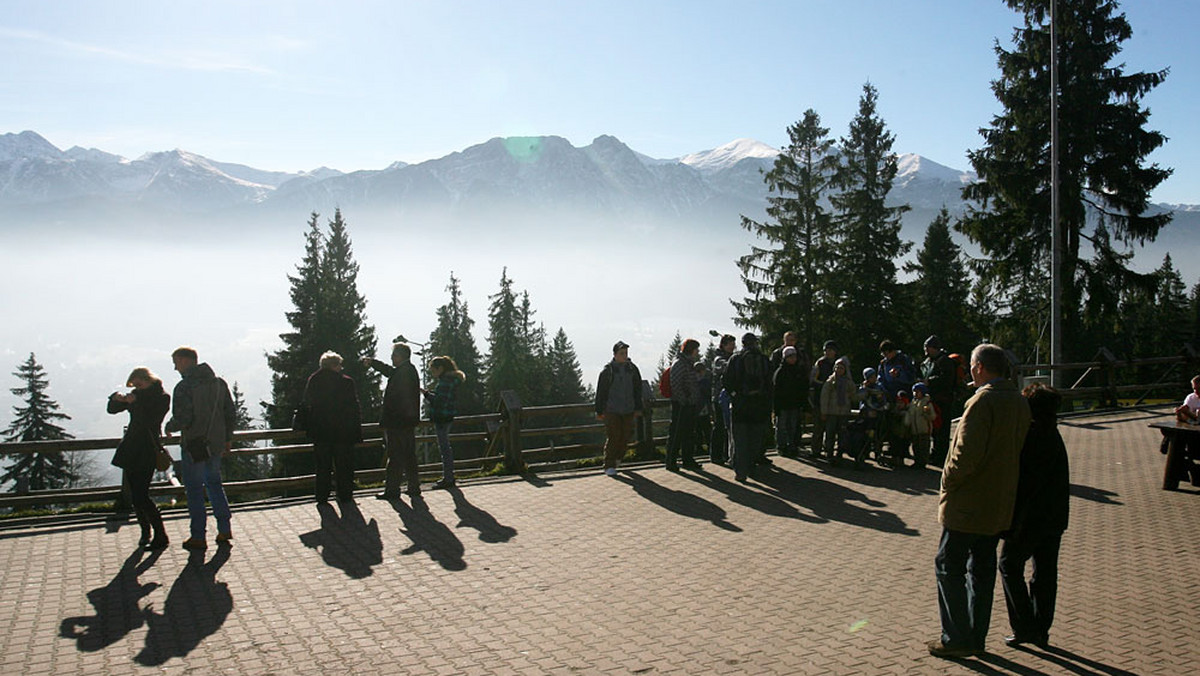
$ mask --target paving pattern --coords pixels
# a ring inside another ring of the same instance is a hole
[[[137,527],[98,523],[0,531],[0,674],[228,673],[233,674],[536,674],[540,673],[731,674],[1193,674],[1200,654],[1200,489],[1162,492],[1158,432],[1146,427],[1162,414],[1130,411],[1062,423],[1072,463],[1072,521],[1063,543],[1058,611],[1050,651],[1009,649],[1001,641],[1009,627],[998,582],[987,656],[950,662],[928,656],[923,645],[939,633],[932,561],[940,532],[936,519],[937,473],[842,467],[778,458],[763,480],[743,487],[725,467],[673,474],[658,466],[636,467],[610,479],[598,471],[466,484],[457,492],[426,492],[423,504],[380,502],[361,492],[356,507],[319,508],[309,501],[235,509],[235,546],[190,557],[176,545],[185,538],[186,521],[180,513],[167,521],[174,545],[157,557],[136,554]]]

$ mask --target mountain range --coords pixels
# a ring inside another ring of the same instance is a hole
[[[436,159],[414,164],[397,162],[383,169],[344,172],[324,167],[305,172],[276,172],[215,160],[182,150],[149,153],[132,160],[100,150],[75,147],[63,151],[34,131],[0,134],[0,212],[30,223],[121,220],[139,216],[149,219],[270,219],[295,223],[311,212],[330,213],[335,206],[352,213],[380,213],[396,216],[437,213],[477,220],[490,214],[539,212],[581,214],[603,220],[686,223],[690,227],[727,227],[740,222],[740,216],[762,217],[767,191],[761,174],[771,167],[778,149],[750,139],[739,139],[717,148],[670,159],[656,159],[637,152],[613,136],[601,136],[580,148],[557,136],[495,138]],[[902,154],[889,202],[913,207],[905,220],[906,237],[918,239],[929,219],[944,205],[954,214],[962,211],[961,187],[976,178],[973,173],[947,167],[915,154]],[[1155,205],[1188,218],[1200,214],[1200,207],[1189,205]]]

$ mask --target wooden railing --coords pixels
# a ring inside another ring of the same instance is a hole
[[[1065,401],[1095,401],[1095,408],[1116,408],[1123,395],[1137,394],[1132,405],[1141,405],[1153,394],[1182,399],[1182,394],[1190,389],[1190,378],[1200,370],[1200,356],[1188,344],[1178,355],[1135,359],[1118,359],[1109,349],[1101,348],[1091,362],[1051,364],[1020,364],[1016,366],[1019,382],[1035,379],[1049,380],[1052,371],[1060,371],[1067,376],[1079,375],[1069,385],[1058,388]],[[1126,369],[1136,369],[1141,372],[1152,371],[1147,377],[1152,377],[1155,371],[1158,375],[1148,382],[1129,382],[1130,378],[1121,379],[1120,374]]]
[[[604,436],[604,425],[595,419],[593,403],[523,407],[516,392],[503,392],[498,413],[456,417],[455,428],[479,428],[475,431],[455,432],[450,435],[451,443],[482,442],[485,449],[481,457],[456,459],[454,465],[456,473],[488,472],[503,462],[503,473],[514,474],[559,466],[566,462],[576,463],[602,454],[603,442],[595,440],[556,445],[555,439]],[[0,493],[0,509],[114,501],[120,497],[121,485],[53,490]],[[233,434],[234,444],[268,442],[272,444],[233,449],[224,454],[225,459],[269,454],[275,456],[312,452],[312,446],[303,433],[287,429],[238,431]],[[67,453],[114,450],[120,441],[119,437],[0,444],[0,454]],[[308,475],[224,482],[228,494],[278,495],[285,492],[312,490],[314,475]],[[637,456],[649,459],[655,456],[655,446],[666,438],[656,437],[654,431],[670,421],[665,417],[656,419],[654,410],[670,406],[670,401],[647,398],[649,403],[636,428]],[[382,434],[378,424],[363,424],[364,441],[355,448],[382,448]],[[160,481],[151,485],[151,496],[183,497],[185,491],[181,485]],[[383,481],[384,468],[356,470],[356,480],[364,484]],[[587,416],[594,422],[538,426],[537,422],[548,417],[569,417],[583,420]],[[422,423],[418,430],[417,443],[436,443],[430,423]],[[420,465],[421,476],[441,475],[441,462]],[[167,447],[177,447],[180,439],[176,436],[166,440]]]

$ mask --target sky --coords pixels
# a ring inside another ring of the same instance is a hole
[[[94,147],[128,157],[177,148],[262,169],[296,171],[326,166],[347,171],[434,159],[497,136],[559,135],[580,146],[605,133],[652,157],[673,158],[747,137],[780,147],[790,126],[812,107],[836,136],[843,135],[867,80],[878,88],[880,113],[896,137],[894,151],[917,153],[955,169],[970,169],[965,153],[982,145],[978,131],[999,110],[989,85],[996,76],[994,41],[1007,45],[1020,18],[1000,0],[785,0],[756,2],[483,0],[295,2],[105,2],[0,0],[0,133],[35,130],[60,148]],[[1152,111],[1150,126],[1172,139],[1150,159],[1176,171],[1152,196],[1155,202],[1200,204],[1200,55],[1193,46],[1200,8],[1195,0],[1142,0],[1122,4],[1135,33],[1119,57],[1129,70],[1171,69],[1171,75],[1145,101]]]

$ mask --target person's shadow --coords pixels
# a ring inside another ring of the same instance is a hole
[[[360,580],[373,574],[372,566],[382,563],[383,546],[378,524],[374,519],[367,523],[357,505],[351,501],[339,503],[342,512],[340,518],[334,508],[328,503],[319,503],[317,509],[321,518],[321,528],[298,536],[302,543],[312,549],[319,549],[323,560],[327,565],[340,569],[349,577]]]
[[[138,576],[147,571],[157,560],[162,553],[156,550],[143,560],[144,551],[140,548],[127,558],[119,571],[107,585],[92,590],[87,593],[87,598],[96,611],[94,616],[64,618],[59,626],[61,638],[75,639],[78,651],[91,652],[103,649],[117,642],[133,630],[141,627],[146,621],[147,610],[139,607],[140,600],[159,587],[158,583],[139,583]]]
[[[825,519],[803,513],[792,504],[777,497],[771,493],[752,489],[753,483],[744,484],[731,482],[705,469],[694,473],[681,473],[680,476],[705,486],[726,496],[730,501],[755,510],[770,516],[795,519],[811,523],[824,523]]]
[[[681,516],[709,522],[721,529],[733,532],[742,532],[741,528],[728,521],[726,511],[719,506],[705,499],[687,492],[671,489],[655,482],[635,472],[627,472],[614,477],[620,481],[630,485],[638,495],[659,506]]]
[[[418,496],[411,499],[412,507],[397,499],[392,502],[393,507],[399,515],[403,524],[401,531],[411,540],[412,544],[400,552],[404,555],[410,555],[424,550],[430,558],[447,570],[458,571],[466,569],[467,565],[463,557],[465,551],[464,546],[449,527],[439,521],[433,516],[423,498]]]
[[[910,536],[919,536],[919,531],[910,527],[897,515],[884,509],[885,503],[874,500],[865,494],[839,484],[821,479],[803,477],[774,466],[767,471],[760,471],[760,480],[767,490],[778,498],[810,510],[823,521],[836,521],[887,532]]]
[[[498,543],[507,542],[517,535],[517,529],[501,524],[488,512],[474,505],[467,500],[461,489],[454,487],[448,491],[452,496],[455,506],[455,512],[460,520],[456,527],[469,527],[478,531],[480,540],[489,543]]]
[[[188,562],[170,588],[161,614],[155,613],[151,607],[146,610],[148,629],[143,650],[133,659],[142,666],[160,666],[173,657],[185,657],[205,639],[220,629],[233,607],[233,601],[227,583],[216,581],[216,574],[229,559],[231,547],[221,546],[211,560],[205,563],[203,551],[190,553]]]

